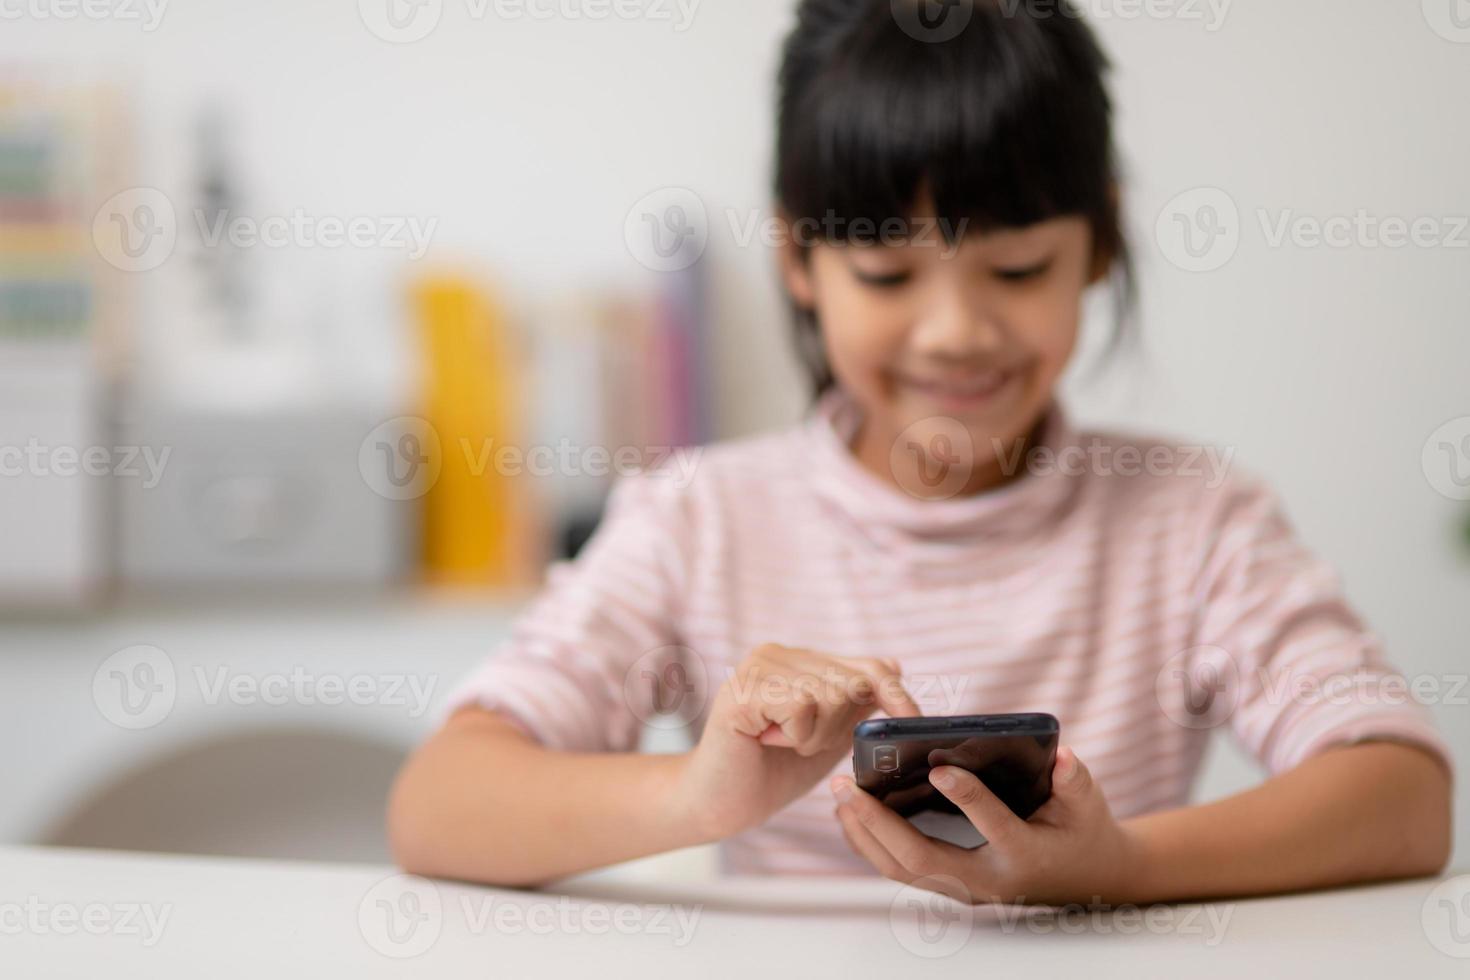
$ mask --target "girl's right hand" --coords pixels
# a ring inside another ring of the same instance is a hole
[[[715,841],[756,827],[824,779],[851,752],[853,727],[880,709],[892,717],[912,717],[922,713],[901,685],[899,665],[890,660],[841,658],[800,649],[765,644],[752,652],[720,689],[698,745],[686,756],[677,791],[682,811],[691,814],[703,836]]]

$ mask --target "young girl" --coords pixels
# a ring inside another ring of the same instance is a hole
[[[1297,542],[1269,491],[1178,446],[1077,431],[1055,399],[1090,285],[1128,279],[1103,56],[1085,23],[1053,2],[977,0],[954,36],[918,16],[923,0],[803,0],[782,66],[776,192],[791,237],[780,262],[818,399],[807,421],[786,432],[709,448],[687,488],[654,471],[615,488],[603,527],[575,563],[558,566],[507,644],[459,693],[454,714],[404,769],[390,808],[391,838],[403,867],[424,874],[523,886],[676,848],[721,840],[727,869],[744,873],[877,873],[979,902],[1141,902],[1254,894],[1437,872],[1447,862],[1451,835],[1449,753],[1341,595],[1332,573]],[[990,842],[972,851],[927,838],[850,780],[853,725],[869,715],[1053,712],[1063,727],[1051,801],[1023,823],[963,769],[937,767],[930,778]],[[1259,788],[1205,806],[1187,805],[1210,727],[1225,723],[1272,774]],[[682,716],[696,744],[681,755],[636,754],[641,730]]]

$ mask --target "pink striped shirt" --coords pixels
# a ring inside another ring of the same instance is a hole
[[[473,702],[504,713],[549,747],[578,751],[635,751],[645,726],[684,727],[697,740],[717,686],[756,645],[771,642],[844,656],[895,658],[925,714],[1050,712],[1061,719],[1063,739],[1089,765],[1119,818],[1186,804],[1210,732],[1224,726],[1271,772],[1280,772],[1333,745],[1377,737],[1411,741],[1451,758],[1423,710],[1382,657],[1379,644],[1344,601],[1336,575],[1297,541],[1274,496],[1247,476],[1212,473],[1198,453],[1165,443],[1075,431],[1056,409],[1043,429],[1038,465],[1006,488],[972,497],[922,502],[866,471],[848,450],[856,406],[834,392],[801,425],[782,432],[707,448],[688,482],[660,470],[618,484],[603,526],[576,561],[552,566],[545,590],[519,619],[507,644],[458,690],[450,710]],[[759,828],[723,843],[725,869],[741,873],[873,873],[844,843],[825,781]]]

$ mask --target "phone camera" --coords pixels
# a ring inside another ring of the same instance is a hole
[[[874,751],[874,765],[876,770],[880,772],[896,772],[899,768],[898,746],[890,745],[876,747]]]

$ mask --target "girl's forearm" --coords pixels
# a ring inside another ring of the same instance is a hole
[[[1435,874],[1447,863],[1452,845],[1451,780],[1440,761],[1425,751],[1404,744],[1366,743],[1329,751],[1251,790],[1214,803],[1134,818],[1123,824],[1137,851],[1138,861],[1118,900],[1136,903],[1258,895]]]
[[[389,833],[396,860],[410,873],[510,886],[533,886],[583,871],[705,842],[671,802],[683,756],[563,753],[542,748],[505,719],[486,711],[468,710],[456,715],[415,754],[398,778],[389,807]]]

